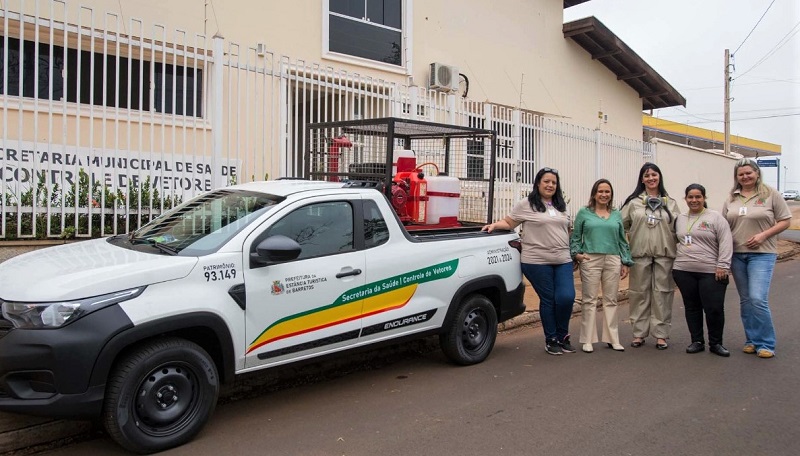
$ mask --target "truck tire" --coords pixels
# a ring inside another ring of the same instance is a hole
[[[142,454],[157,452],[183,444],[189,441],[202,429],[215,408],[219,392],[219,378],[215,364],[206,351],[195,343],[179,338],[168,338],[146,342],[120,360],[110,375],[107,385],[102,417],[104,426],[111,438],[127,450]]]
[[[474,294],[468,296],[462,301],[457,310],[454,318],[449,325],[439,336],[440,345],[445,355],[453,362],[460,365],[469,365],[479,363],[485,360],[491,352],[497,336],[497,326],[498,322],[496,311],[492,303],[484,295]]]

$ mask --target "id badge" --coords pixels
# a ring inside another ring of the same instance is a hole
[[[655,221],[656,221],[655,217],[652,215],[648,215],[647,217],[647,221],[648,225],[652,226],[655,225]]]
[[[684,238],[684,245],[687,246],[687,247],[692,245],[692,236],[688,235],[685,235]]]
[[[747,215],[747,207],[743,206],[744,207],[740,207],[739,212],[739,216],[743,216]]]
[[[555,217],[556,215],[556,210],[552,208],[551,207],[548,211],[548,212],[551,217]]]

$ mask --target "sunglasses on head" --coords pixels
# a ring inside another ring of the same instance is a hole
[[[558,175],[558,170],[554,168],[545,167],[541,170],[545,173],[550,173]]]

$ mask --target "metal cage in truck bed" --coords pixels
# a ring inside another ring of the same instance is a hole
[[[493,212],[494,185],[496,165],[496,133],[490,130],[389,117],[383,118],[308,124],[306,134],[306,152],[304,158],[304,177],[311,180],[340,181],[379,181],[388,199],[392,200],[393,179],[404,172],[422,173],[431,180],[446,176],[452,184],[458,187],[458,222],[465,224],[490,223]],[[438,195],[454,195],[453,190]],[[409,169],[409,163],[414,163],[413,169]]]

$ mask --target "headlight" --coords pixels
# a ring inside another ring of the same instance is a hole
[[[147,287],[139,287],[99,296],[70,301],[38,303],[2,301],[2,316],[8,320],[17,328],[54,328],[59,327],[80,317],[96,310],[134,298],[140,294]]]

